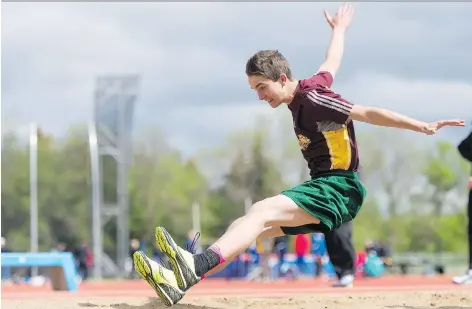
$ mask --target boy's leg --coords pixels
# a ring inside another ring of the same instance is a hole
[[[267,238],[273,238],[285,235],[280,227],[269,227],[264,229],[264,231],[257,237],[262,239]],[[236,256],[242,253],[242,252],[239,253],[226,259],[224,263],[220,264],[203,275],[207,277],[219,272],[220,271],[224,269]],[[228,231],[234,227],[233,225],[238,222],[241,222],[242,217],[238,219],[229,227]]]
[[[150,259],[141,251],[136,251],[133,256],[133,264],[140,276],[148,282],[167,306],[171,306],[179,302],[185,294],[185,289],[181,289],[181,288],[174,273],[161,265]],[[258,236],[262,238],[272,238],[284,235],[280,227],[268,227]],[[213,269],[207,275],[215,273],[224,268],[228,263],[224,263]],[[235,228],[242,220],[240,218],[232,223],[228,229],[231,230]],[[179,248],[180,253],[186,255],[192,255]],[[231,261],[234,257],[227,261]],[[156,238],[157,236],[157,230],[156,232]]]
[[[296,227],[309,224],[318,224],[320,221],[300,207],[293,201],[285,195],[277,195],[277,196],[266,199],[254,204],[246,215],[241,219],[240,224],[233,229],[226,232],[212,247],[217,249],[220,256],[225,259],[243,251],[250,245],[265,228],[272,226],[279,226]]]
[[[233,228],[228,230],[218,241],[202,254],[198,254],[194,256],[190,253],[178,247],[164,228],[156,228],[156,239],[158,247],[169,256],[179,286],[182,290],[186,290],[190,287],[198,282],[206,273],[235,256],[244,251],[268,227],[275,226],[294,227],[311,224],[318,224],[320,220],[307,212],[296,204],[293,200],[284,195],[278,195],[256,203],[252,206],[247,214],[238,221]]]
[[[359,210],[365,195],[365,188],[357,181],[357,174],[348,171],[346,172],[334,172],[330,174],[324,174],[291,189],[283,191],[281,195],[266,199],[253,205],[247,214],[233,228],[229,230],[212,246],[201,254],[193,255],[177,246],[170,235],[161,227],[156,228],[156,241],[159,248],[169,257],[179,288],[184,291],[200,281],[202,276],[234,256],[242,252],[268,227],[279,227],[285,234],[292,235],[310,233],[317,231],[327,231],[339,227],[342,223],[352,220]]]

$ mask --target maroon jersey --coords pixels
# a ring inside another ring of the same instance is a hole
[[[327,171],[342,170],[357,171],[359,161],[358,152],[353,122],[348,118],[353,104],[345,100],[339,95],[330,90],[333,79],[329,72],[320,72],[309,79],[301,80],[293,100],[288,106],[292,113],[294,128],[302,153],[308,164],[311,176]]]

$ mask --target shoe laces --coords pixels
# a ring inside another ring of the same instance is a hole
[[[197,242],[201,235],[200,232],[197,232],[192,241],[190,245],[186,245],[186,250],[193,254],[197,253],[195,251],[196,248],[195,247],[197,243]]]

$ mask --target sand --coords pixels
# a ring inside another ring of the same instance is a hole
[[[441,292],[437,291],[405,292],[407,291],[385,292],[348,293],[350,292],[308,295],[297,295],[292,297],[268,298],[247,297],[238,296],[216,297],[203,296],[199,297],[189,297],[182,300],[180,304],[170,307],[176,309],[288,309],[345,309],[350,308],[354,309],[393,308],[397,309],[448,308],[460,309],[472,308],[472,288],[468,290],[452,290]],[[2,299],[2,309],[53,309],[57,308],[66,309],[91,308],[140,309],[160,309],[167,308],[157,298],[141,297],[122,298],[114,296],[106,297],[98,296],[84,298],[78,297],[69,298],[65,297],[59,299],[55,298],[44,299],[30,298],[24,300],[12,299]]]

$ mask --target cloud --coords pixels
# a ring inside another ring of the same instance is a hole
[[[457,118],[464,117],[467,119],[472,119],[472,85],[465,82],[458,82],[454,81],[446,82],[422,80],[410,79],[404,79],[383,74],[364,73],[366,74],[360,74],[347,83],[334,84],[333,88],[350,100],[357,104],[377,106],[392,109],[402,113],[414,115],[422,119],[431,121],[446,118]]]
[[[210,145],[221,140],[226,132],[252,125],[257,114],[279,113],[256,101],[256,95],[249,89],[244,72],[245,61],[258,49],[277,48],[287,56],[297,77],[304,78],[316,71],[323,60],[331,32],[322,17],[323,8],[335,9],[338,4],[331,3],[30,3],[8,3],[2,5],[2,120],[9,120],[9,127],[20,126],[32,121],[38,122],[47,130],[61,136],[72,123],[92,120],[94,82],[97,75],[119,73],[137,73],[141,75],[141,84],[135,119],[136,131],[150,124],[161,126],[178,147],[188,153],[201,144]],[[428,118],[462,115],[470,118],[470,73],[472,69],[468,51],[472,50],[471,22],[466,13],[471,4],[463,3],[410,4],[406,3],[357,3],[355,20],[348,32],[345,57],[334,88],[350,99],[359,102],[388,107],[412,115]],[[452,21],[445,16],[455,16]]]
[[[444,119],[472,119],[472,86],[465,83],[444,83],[433,81],[410,81],[386,75],[372,74],[359,74],[348,83],[344,83],[335,81],[333,89],[348,100],[356,104],[386,108],[423,121],[434,121]],[[259,117],[274,119],[274,125],[281,121],[290,121],[289,112],[285,105],[273,110],[264,102],[252,101],[245,102],[236,102],[229,104],[217,105],[188,106],[176,108],[169,114],[165,123],[165,127],[170,128],[167,132],[172,139],[178,141],[174,146],[190,145],[198,147],[204,144],[209,145],[213,141],[222,141],[228,133],[254,127]],[[451,139],[455,142],[462,137],[468,129],[460,128],[447,128],[439,132],[438,137]],[[373,129],[374,127],[361,124],[359,129],[366,130]],[[423,135],[412,133],[413,138],[422,139]]]

